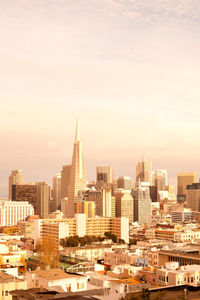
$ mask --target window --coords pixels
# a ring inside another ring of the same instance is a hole
[[[79,290],[79,283],[77,283],[77,290]]]
[[[9,295],[8,291],[5,291],[5,296],[8,296]]]
[[[81,286],[80,284],[82,291],[84,288],[84,283],[82,281]]]

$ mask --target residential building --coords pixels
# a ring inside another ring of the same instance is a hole
[[[38,270],[31,272],[27,272],[26,275],[28,288],[40,287],[44,288],[48,290],[57,290],[58,286],[61,290],[59,291],[66,292],[75,292],[86,291],[87,289],[87,277],[82,275],[74,274],[70,274],[60,269],[51,269],[51,271],[47,270]]]
[[[48,238],[53,240],[52,241],[58,242],[61,237],[59,229],[60,227],[59,223],[68,224],[68,227],[63,226],[64,229],[62,231],[64,236],[73,236],[77,235],[82,236],[86,235],[103,236],[105,232],[110,232],[114,234],[119,238],[124,240],[127,244],[129,241],[129,219],[124,217],[118,218],[106,218],[102,217],[88,218],[86,220],[85,214],[76,214],[75,218],[59,219],[44,219],[34,220],[34,242],[42,238],[44,239]],[[52,224],[52,228],[50,225],[48,224]]]
[[[200,266],[198,265],[188,265],[179,267],[179,263],[177,262],[170,262],[165,264],[165,267],[161,268],[156,271],[156,284],[160,286],[173,286],[184,285],[184,284],[195,286],[199,285],[200,281]]]
[[[11,300],[13,299],[11,294],[10,293],[11,291],[19,289],[26,290],[27,288],[27,281],[23,279],[16,278],[16,277],[6,273],[2,271],[0,271],[0,299],[3,300]]]

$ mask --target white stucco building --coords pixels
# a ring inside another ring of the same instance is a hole
[[[0,225],[3,226],[11,226],[15,225],[20,221],[25,220],[25,218],[31,215],[34,215],[34,210],[33,206],[26,201],[20,202],[22,201],[4,201],[0,203]]]

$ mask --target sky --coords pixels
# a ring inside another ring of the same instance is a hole
[[[39,181],[46,181],[52,184],[52,177],[61,170],[63,165],[71,163],[76,121],[79,117],[80,123],[87,179],[95,179],[96,165],[112,165],[115,177],[128,175],[135,179],[135,166],[144,153],[146,159],[152,160],[154,169],[167,169],[169,173],[169,182],[175,185],[177,172],[196,171],[200,175],[200,125],[199,113],[200,107],[200,9],[199,0],[43,0],[0,0],[0,136],[1,140],[0,171],[0,196],[6,196],[8,189],[8,177],[13,169],[22,169],[26,182]]]

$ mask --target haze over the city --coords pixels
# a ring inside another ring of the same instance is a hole
[[[200,74],[200,39],[200,6],[197,0],[92,0],[53,0],[36,1],[32,0],[0,0],[0,99],[1,115],[0,196],[8,195],[8,177],[12,169],[22,169],[26,182],[46,180],[51,184],[53,176],[60,171],[63,165],[71,163],[76,118],[80,119],[81,132],[87,179],[94,179],[96,166],[102,164],[112,165],[115,177],[122,175],[128,175],[135,179],[135,164],[142,157],[142,153],[152,162],[155,169],[161,168],[168,170],[171,183],[175,184],[177,172],[192,171],[200,173],[199,140],[200,128],[199,124],[200,94],[199,82]]]

